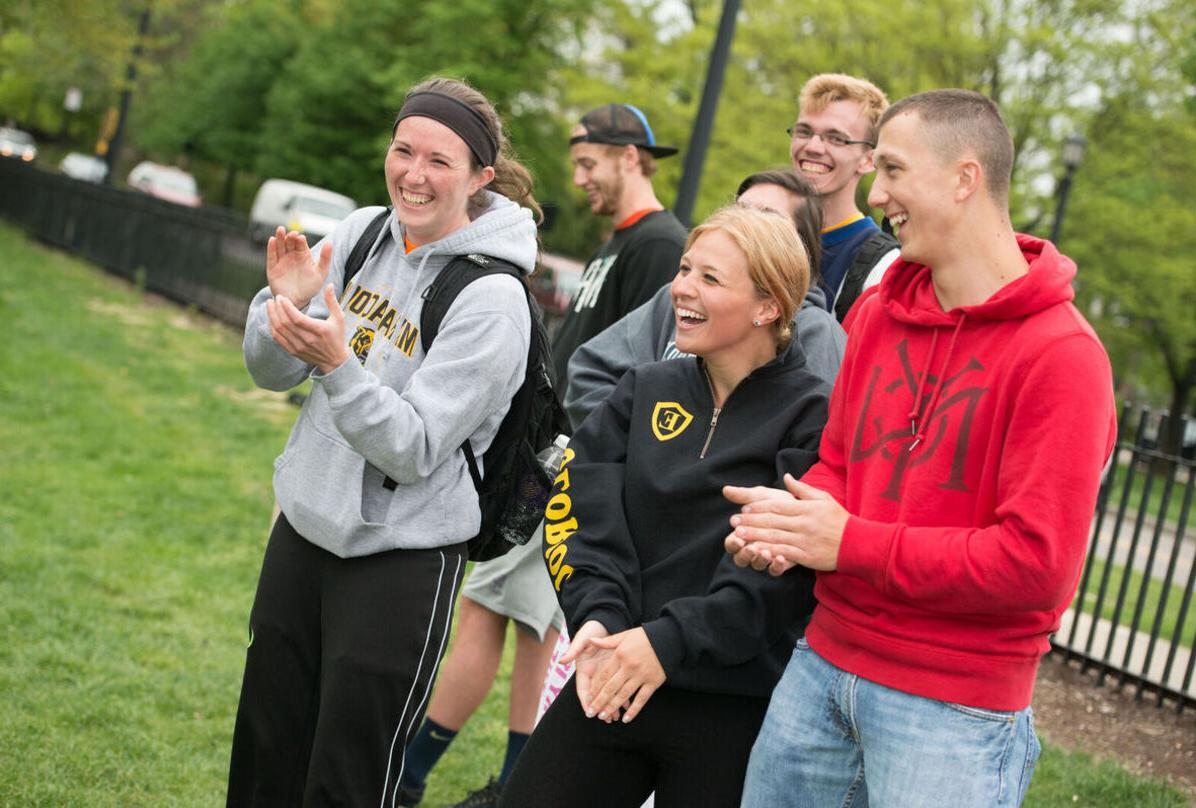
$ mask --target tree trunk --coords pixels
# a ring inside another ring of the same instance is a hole
[[[223,190],[222,204],[226,208],[231,210],[233,207],[233,203],[235,184],[235,180],[237,171],[236,167],[230,165],[227,169]]]
[[[1184,430],[1184,419],[1195,380],[1190,373],[1182,380],[1173,380],[1173,386],[1170,407],[1165,430],[1159,435],[1159,443],[1160,451],[1173,456],[1180,456],[1182,448],[1182,441]]]

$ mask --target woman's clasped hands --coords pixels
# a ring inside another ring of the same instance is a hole
[[[636,627],[611,636],[599,621],[592,620],[585,623],[574,638],[562,662],[576,662],[575,674],[578,697],[587,717],[596,717],[608,723],[617,719],[622,710],[621,722],[630,723],[667,678],[643,627]]]

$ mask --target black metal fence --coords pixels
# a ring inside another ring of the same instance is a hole
[[[1138,698],[1150,690],[1159,706],[1171,700],[1179,711],[1196,703],[1193,675],[1196,664],[1196,617],[1193,613],[1193,592],[1196,581],[1196,536],[1188,535],[1196,476],[1196,462],[1191,458],[1196,445],[1196,424],[1184,418],[1180,425],[1181,447],[1177,456],[1159,450],[1160,437],[1167,434],[1167,415],[1125,406],[1119,418],[1119,440],[1100,491],[1089,547],[1077,594],[1054,639],[1054,648],[1086,669],[1096,669],[1098,683],[1133,687]]]
[[[246,219],[221,209],[180,207],[136,192],[79,181],[18,160],[0,159],[0,215],[18,224],[40,240],[76,254],[144,287],[178,302],[196,307],[230,324],[243,325],[252,295],[265,285],[263,246],[251,241]]]

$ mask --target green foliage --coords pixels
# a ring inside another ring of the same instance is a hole
[[[698,219],[727,201],[740,180],[756,169],[789,164],[786,128],[795,120],[799,89],[811,75],[838,71],[871,79],[894,99],[933,87],[954,86],[985,91],[1002,105],[1021,158],[1015,168],[1013,204],[1017,220],[1034,220],[1046,205],[1035,183],[1057,150],[1060,139],[1071,131],[1066,119],[1079,113],[1072,96],[1089,82],[1101,56],[1099,31],[1119,21],[1123,5],[1116,0],[1071,0],[1055,3],[1014,3],[1003,0],[942,0],[930,5],[898,5],[870,2],[812,7],[775,0],[753,0],[741,9],[695,214]],[[665,3],[612,3],[591,23],[591,43],[568,75],[573,112],[613,99],[630,101],[647,111],[661,140],[685,147],[697,109],[721,4],[707,1],[690,4],[694,17],[660,22]],[[662,162],[658,185],[667,204],[680,178],[681,159]]]
[[[1153,66],[1149,71],[1135,70],[1127,61],[1117,94],[1109,93],[1089,128],[1089,151],[1074,184],[1071,207],[1061,239],[1080,267],[1080,302],[1093,319],[1111,353],[1121,382],[1140,387],[1154,375],[1165,380],[1158,395],[1174,413],[1189,412],[1196,383],[1196,253],[1196,215],[1190,203],[1191,189],[1196,186],[1196,168],[1190,156],[1196,152],[1196,113],[1187,102],[1196,92],[1196,75],[1184,75],[1177,68],[1191,64],[1160,55],[1150,43],[1173,41],[1192,43],[1196,14],[1189,6],[1184,13],[1148,17],[1134,29],[1135,63]]]
[[[347,0],[328,24],[309,33],[276,82],[267,100],[263,152],[257,166],[263,175],[295,177],[346,192],[363,203],[387,199],[380,168],[394,117],[409,86],[432,74],[468,79],[493,102],[505,120],[517,153],[537,173],[561,176],[559,165],[563,150],[552,138],[559,126],[545,110],[551,100],[539,95],[542,87],[552,87],[560,48],[570,40],[572,30],[585,16],[588,4],[558,0],[443,3],[425,0],[398,5],[361,0]]]
[[[300,6],[299,0],[251,0],[218,13],[210,8],[206,16],[211,21],[175,74],[155,84],[140,119],[139,142],[149,150],[170,155],[189,150],[194,156],[241,170],[252,170],[260,154],[266,97],[303,34],[293,20]]]
[[[81,88],[83,108],[78,114],[80,128],[94,132],[105,107],[114,100],[136,32],[136,18],[123,12],[120,0],[17,0],[4,4],[6,9],[0,17],[0,119],[11,117],[32,128],[57,132],[63,125],[63,101],[68,86]]]

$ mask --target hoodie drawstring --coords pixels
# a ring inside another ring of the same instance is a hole
[[[911,404],[911,409],[908,415],[911,425],[911,437],[916,438],[909,448],[910,452],[922,438],[918,434],[916,421],[923,391],[923,386],[929,374],[929,366],[936,348],[939,329],[935,328],[932,333],[932,341],[926,362],[926,366],[918,382],[914,398]]]
[[[923,387],[929,375],[937,343],[938,329],[934,330],[931,344],[922,376],[919,382],[909,416],[911,421],[911,435],[914,439],[907,449],[910,453],[925,439],[924,431],[940,396],[956,341],[966,319],[966,313],[962,313],[957,321],[935,387],[929,400],[921,412],[923,419],[920,426],[918,422],[919,415],[918,408],[922,397]]]

